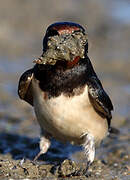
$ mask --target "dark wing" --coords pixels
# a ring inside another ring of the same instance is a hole
[[[99,80],[96,76],[91,76],[93,77],[89,78],[87,83],[88,85],[88,93],[90,101],[92,104],[97,113],[99,113],[102,117],[106,118],[108,122],[108,126],[110,127],[111,120],[112,116],[111,111],[113,110],[113,106],[111,101],[109,97],[104,90],[102,86],[100,81]]]
[[[31,83],[33,76],[33,69],[28,69],[30,70],[25,71],[20,78],[18,88],[18,93],[19,97],[27,102],[31,105],[33,106],[33,99],[32,90]]]

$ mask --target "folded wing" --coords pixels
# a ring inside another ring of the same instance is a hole
[[[99,80],[96,76],[91,76],[93,77],[89,78],[87,83],[88,85],[88,93],[91,104],[92,102],[93,107],[98,114],[107,119],[108,123],[109,128],[110,126],[112,116],[111,111],[113,110],[113,106],[111,101],[109,97],[105,91],[104,90],[102,86],[100,81]]]
[[[19,97],[28,103],[33,106],[33,100],[32,89],[31,84],[33,76],[33,69],[30,69],[26,71],[21,75],[19,82],[18,89],[18,93]]]

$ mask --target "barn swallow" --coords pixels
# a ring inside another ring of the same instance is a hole
[[[68,22],[59,22],[53,24],[48,27],[43,40],[43,52],[40,58],[36,59],[34,67],[23,73],[19,81],[18,91],[19,97],[33,106],[36,116],[41,128],[40,149],[40,153],[35,157],[35,161],[41,154],[48,152],[47,151],[50,146],[52,137],[62,142],[68,142],[75,144],[82,145],[85,152],[88,167],[93,162],[95,155],[95,148],[107,135],[109,131],[111,122],[113,106],[109,97],[103,88],[103,87],[95,72],[88,55],[88,36],[83,27],[79,24]]]

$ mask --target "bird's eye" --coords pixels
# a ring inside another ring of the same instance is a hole
[[[52,36],[59,35],[58,31],[54,29],[50,29],[47,33],[48,37]]]

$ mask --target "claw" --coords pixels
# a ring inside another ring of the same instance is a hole
[[[35,157],[33,160],[34,163],[40,156],[41,156],[42,152],[40,151]]]

